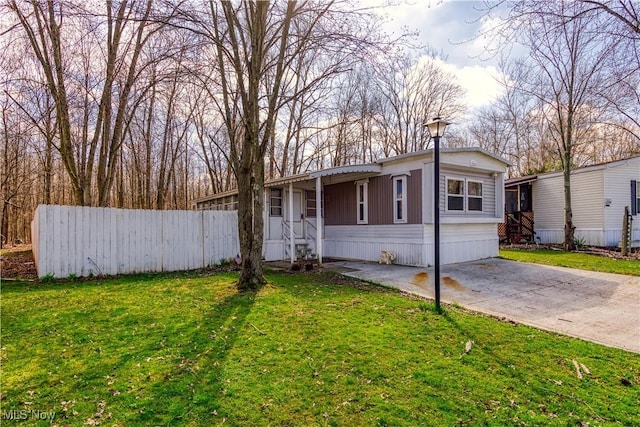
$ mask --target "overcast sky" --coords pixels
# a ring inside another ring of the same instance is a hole
[[[392,0],[393,5],[375,9],[386,18],[384,26],[387,33],[401,34],[403,26],[412,31],[420,31],[419,42],[447,55],[446,69],[458,76],[459,82],[467,92],[466,101],[470,108],[480,107],[491,103],[500,92],[500,87],[494,78],[498,74],[496,58],[489,58],[486,54],[482,60],[479,56],[483,51],[484,39],[475,37],[481,32],[483,25],[489,25],[481,9],[485,6],[482,0]],[[373,5],[381,5],[390,2],[382,0],[362,0],[366,3]]]

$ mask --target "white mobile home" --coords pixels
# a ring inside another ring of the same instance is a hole
[[[298,257],[326,257],[377,261],[382,251],[392,251],[396,256],[396,263],[407,265],[426,266],[433,263],[433,152],[426,150],[380,160],[374,163],[339,167],[271,180],[265,184],[265,219],[264,260],[294,260]],[[502,222],[504,213],[504,174],[509,163],[485,151],[474,148],[442,149],[440,175],[441,262],[445,264],[498,256],[497,224]],[[198,199],[193,202],[196,209],[236,209],[237,192],[232,191]]]
[[[640,246],[640,169],[640,156],[633,158],[575,169],[571,174],[572,209],[576,238],[582,240],[588,245],[601,246],[616,246],[620,244],[625,207],[629,207],[632,218],[632,246]],[[535,233],[535,240],[541,243],[560,244],[564,239],[564,207],[563,176],[562,172],[557,172],[506,180],[505,189],[507,226],[501,227],[501,238],[511,240],[527,239],[531,227]],[[516,230],[516,234],[510,234],[509,229]],[[518,229],[516,223],[525,224]]]

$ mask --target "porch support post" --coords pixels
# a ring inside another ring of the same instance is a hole
[[[293,221],[294,223],[293,214],[293,208],[294,204],[293,197],[294,199],[293,192],[293,184],[292,181],[289,185],[289,198],[288,202],[289,206],[289,225],[290,249],[290,253],[291,265],[295,262],[296,258],[295,249],[295,238],[293,230]]]
[[[322,239],[322,232],[323,224],[321,199],[322,183],[321,178],[319,175],[316,179],[316,244],[316,253],[319,267],[322,265],[322,248],[323,244]]]
[[[264,240],[268,240],[270,235],[270,191],[269,187],[264,189],[263,212],[264,229],[263,238]]]

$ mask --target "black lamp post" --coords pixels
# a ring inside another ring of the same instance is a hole
[[[430,122],[426,124],[429,130],[430,135],[434,142],[434,155],[433,159],[434,163],[434,249],[434,273],[435,297],[436,311],[441,312],[440,301],[440,207],[439,203],[440,197],[440,170],[439,149],[440,139],[444,134],[445,128],[449,123],[443,120],[438,116]]]

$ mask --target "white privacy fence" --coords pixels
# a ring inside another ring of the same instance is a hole
[[[45,205],[39,205],[35,212],[32,224],[32,248],[39,277],[50,275],[57,278],[65,278],[71,276],[110,275],[143,272],[155,272],[197,269],[219,264],[224,260],[235,257],[239,250],[236,211],[164,211]]]

